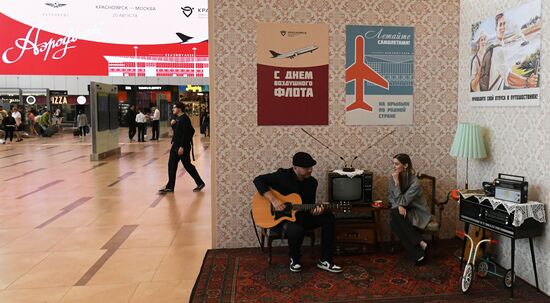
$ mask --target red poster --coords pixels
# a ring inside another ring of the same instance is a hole
[[[258,47],[257,60],[258,102],[258,125],[328,125],[328,26],[323,24],[285,24],[259,23],[257,37]]]

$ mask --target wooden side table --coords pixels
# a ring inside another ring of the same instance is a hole
[[[336,216],[335,248],[335,254],[356,253],[367,253],[369,246],[373,246],[378,247],[384,251],[385,246],[381,236],[381,222],[380,220],[381,212],[390,208],[376,208],[368,205],[353,206],[351,213],[343,216]]]

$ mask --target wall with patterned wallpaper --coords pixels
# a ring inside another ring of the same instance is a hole
[[[291,157],[297,150],[311,153],[318,162],[313,173],[319,181],[318,200],[326,200],[326,171],[342,167],[343,163],[332,153],[311,139],[297,127],[258,127],[256,121],[256,22],[313,23],[325,23],[329,25],[329,86],[329,125],[305,127],[312,134],[328,144],[338,153],[349,159],[356,155],[355,167],[374,171],[374,195],[376,199],[384,199],[391,170],[391,157],[400,152],[409,153],[417,170],[438,177],[437,196],[441,201],[448,190],[456,185],[456,160],[448,154],[457,123],[457,105],[459,1],[441,0],[420,0],[324,1],[320,0],[300,1],[283,0],[273,1],[237,0],[233,1],[212,1],[210,10],[214,26],[211,30],[211,41],[215,47],[213,109],[215,116],[214,124],[216,136],[215,152],[216,192],[214,199],[216,210],[216,247],[237,247],[257,245],[249,214],[250,200],[255,191],[252,181],[256,175],[291,166]],[[414,125],[393,127],[345,126],[345,84],[344,79],[345,57],[345,28],[347,24],[415,26],[415,52]],[[457,214],[456,205],[450,204],[444,214],[443,237],[451,237],[454,233]],[[366,147],[383,135],[395,129],[396,133],[367,151]]]
[[[470,54],[467,46],[471,37],[471,24],[527,2],[518,0],[462,0],[460,10],[460,53],[459,76],[459,121],[479,123],[484,129],[484,134],[489,152],[488,159],[470,161],[469,180],[470,184],[477,184],[485,180],[492,180],[500,172],[526,176],[529,183],[529,199],[549,204],[550,200],[550,125],[548,118],[550,113],[550,89],[547,85],[550,65],[550,36],[547,32],[550,28],[550,1],[542,1],[542,31],[541,70],[539,76],[541,80],[541,107],[518,107],[502,108],[494,107],[482,108],[469,106],[469,63]],[[545,293],[550,294],[550,260],[547,255],[550,248],[550,225],[546,224],[545,233],[534,241],[535,251],[538,262],[539,285]],[[535,281],[531,263],[528,240],[518,240],[516,244],[516,272],[518,276],[534,285]],[[510,241],[504,238],[499,243],[500,264],[510,267]],[[460,185],[464,182],[465,161],[459,160],[457,164]]]

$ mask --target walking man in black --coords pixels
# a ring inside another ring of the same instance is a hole
[[[178,102],[173,105],[172,113],[176,116],[175,123],[173,126],[174,131],[168,165],[168,169],[169,181],[163,189],[159,190],[159,194],[165,194],[174,191],[176,178],[177,166],[180,160],[189,174],[194,180],[197,186],[192,190],[195,192],[201,191],[206,185],[199,175],[195,167],[191,162],[192,139],[194,134],[194,129],[188,116],[184,112],[184,106],[182,102]]]

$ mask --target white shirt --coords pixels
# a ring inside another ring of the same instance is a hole
[[[16,123],[16,125],[20,125],[22,121],[21,114],[18,110],[17,112],[12,112],[11,116],[15,119]]]
[[[154,111],[152,120],[154,121],[156,120],[160,120],[160,113],[159,109],[155,109],[155,111]]]
[[[148,122],[146,120],[146,116],[141,112],[139,112],[136,116],[135,122],[136,121],[138,123],[144,123]]]
[[[508,85],[507,79],[508,75],[511,70],[507,63],[506,52],[506,48],[502,42],[499,42],[499,47],[494,47],[491,62],[491,66],[489,75],[490,77],[489,86],[493,86],[492,90],[503,90],[505,85]]]

